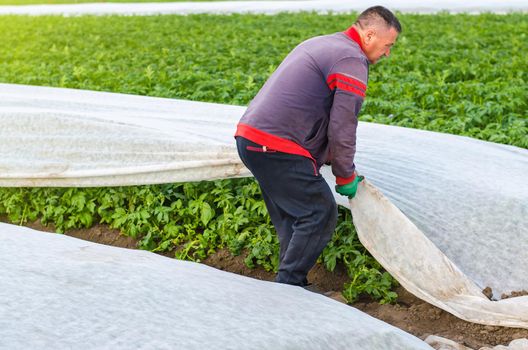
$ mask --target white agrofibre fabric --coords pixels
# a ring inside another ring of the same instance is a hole
[[[490,302],[480,291],[489,285],[497,299],[501,294],[528,289],[528,219],[527,150],[451,135],[361,122],[358,129],[357,169],[367,178],[351,207],[360,239],[381,264],[411,292],[423,299],[466,320],[486,324],[528,328],[528,296]],[[207,180],[251,175],[239,162],[232,135],[245,107],[98,92],[0,84],[0,186],[112,186]],[[326,167],[322,172],[332,188],[335,180]],[[349,206],[347,198],[336,195],[339,204]]]
[[[223,271],[201,264],[168,258],[150,252],[106,246],[58,234],[45,233],[18,226],[0,223],[0,282],[0,349],[11,350],[42,349],[132,350],[213,349],[249,350],[274,349],[282,350],[297,349],[431,350],[432,348],[418,338],[349,306],[299,287],[258,280]]]

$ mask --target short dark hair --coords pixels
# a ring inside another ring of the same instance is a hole
[[[374,20],[382,19],[389,28],[391,27],[395,29],[400,34],[402,30],[401,25],[399,21],[393,13],[388,9],[382,6],[374,6],[367,9],[360,14],[355,22],[361,26],[367,25]]]

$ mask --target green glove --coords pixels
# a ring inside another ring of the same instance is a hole
[[[365,176],[361,176],[357,175],[356,176],[353,181],[347,184],[343,185],[336,185],[335,189],[337,193],[342,194],[340,195],[348,196],[351,200],[356,195],[357,189],[359,182],[363,181],[364,177]]]

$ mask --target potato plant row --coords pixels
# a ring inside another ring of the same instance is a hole
[[[246,265],[252,268],[258,265],[269,271],[278,271],[278,241],[256,182],[252,178],[241,179],[193,183],[103,188],[0,188],[0,216],[5,216],[9,222],[22,225],[40,219],[43,224],[52,225],[59,234],[75,228],[89,228],[96,223],[104,224],[138,240],[138,248],[158,252],[168,252],[177,258],[199,262],[220,249],[227,249],[234,255],[244,254]],[[339,214],[340,222],[332,240],[321,255],[320,262],[332,272],[338,263],[344,264],[352,280],[345,285],[343,295],[351,302],[364,292],[384,302],[394,301],[396,294],[390,290],[396,282],[368,253],[358,240],[348,210],[340,208]]]

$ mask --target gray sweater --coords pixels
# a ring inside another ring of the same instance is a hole
[[[240,121],[236,134],[271,149],[288,153],[298,154],[311,158],[319,168],[324,163],[330,162],[338,184],[346,184],[354,178],[354,157],[356,149],[356,130],[358,123],[358,116],[364,99],[367,86],[369,63],[360,45],[359,34],[351,27],[346,31],[312,38],[303,42],[293,49],[267,81],[249,105]]]

